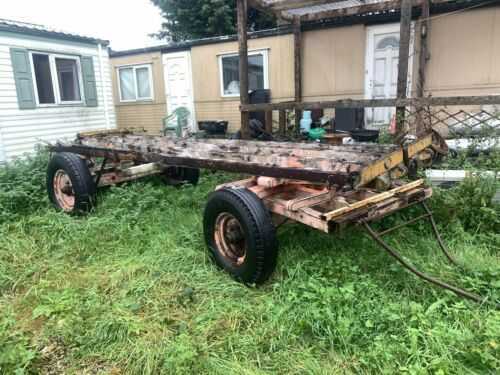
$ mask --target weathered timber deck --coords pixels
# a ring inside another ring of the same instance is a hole
[[[403,161],[403,152],[400,147],[391,145],[363,144],[335,146],[313,143],[288,143],[233,140],[210,140],[178,139],[140,134],[96,134],[88,136],[81,136],[74,143],[61,143],[51,148],[55,151],[67,151],[87,155],[100,156],[115,160],[132,159],[144,162],[159,162],[164,164],[229,171],[265,176],[305,180],[313,182],[326,182],[340,185],[353,184],[361,176],[364,183],[393,168]],[[419,149],[427,147],[429,142],[425,142]],[[379,164],[378,168],[372,169]]]

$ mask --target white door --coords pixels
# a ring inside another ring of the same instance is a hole
[[[379,99],[392,98],[396,97],[397,91],[398,68],[400,29],[399,23],[393,24],[368,27],[367,32],[366,68],[365,87],[365,97],[368,99]],[[366,121],[367,127],[375,127],[388,125],[395,112],[395,108],[368,108],[366,111]],[[408,93],[410,92],[411,86],[411,79],[413,42],[411,42],[410,47],[409,74]],[[413,33],[411,40],[413,41]]]
[[[190,51],[184,51],[186,52],[173,53],[163,55],[163,61],[166,91],[167,113],[169,115],[176,109],[180,107],[185,107],[190,111],[189,122],[191,130],[195,131],[197,129],[196,124],[196,119],[194,109],[194,105],[192,83],[191,62]],[[177,123],[175,119],[174,121],[175,125]]]

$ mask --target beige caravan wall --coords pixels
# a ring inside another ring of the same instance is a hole
[[[428,64],[426,93],[436,96],[500,94],[500,7],[469,10],[459,13],[436,15],[431,23],[429,46],[431,58]],[[306,101],[348,98],[364,98],[366,39],[367,25],[354,25],[306,32],[303,36],[303,96]],[[237,42],[229,42],[202,46],[192,48],[193,79],[197,120],[228,120],[233,131],[240,127],[239,98],[221,98],[218,54],[237,52]],[[269,66],[270,88],[273,101],[292,100],[294,95],[293,35],[285,35],[249,40],[249,49],[269,48]],[[419,44],[416,40],[413,61],[413,90],[417,82]]]
[[[239,98],[225,98],[221,96],[219,64],[219,55],[238,52],[237,42],[227,42],[193,47],[191,51],[195,108],[197,121],[210,120],[229,120],[232,131],[238,129],[240,122],[239,115]],[[288,79],[293,76],[293,65],[289,62],[293,60],[293,37],[288,35],[249,40],[248,47],[249,51],[267,49],[269,60],[269,83],[273,100],[279,101],[290,100],[293,96],[293,80]]]
[[[434,96],[475,95],[500,94],[500,7],[472,10],[450,15],[436,17],[431,23],[429,45],[431,58],[428,65],[426,91]]]
[[[364,75],[366,34],[364,25],[350,26],[305,32],[303,36],[303,99],[309,101],[348,98],[362,98],[364,94]],[[293,75],[287,78],[293,81]]]
[[[303,33],[304,57],[303,95],[306,100],[320,100],[339,97],[358,97],[363,95],[365,33],[361,25]],[[236,41],[202,46],[192,47],[194,93],[197,121],[222,119],[230,122],[230,128],[234,131],[240,127],[239,98],[222,98],[220,86],[219,56],[226,53],[235,53],[239,49]],[[269,84],[273,101],[287,101],[293,99],[294,94],[293,35],[283,35],[249,40],[249,50],[269,49]]]
[[[115,106],[117,118],[117,124],[119,128],[143,128],[152,133],[159,133],[162,125],[162,120],[166,115],[167,111],[166,107],[165,90],[163,72],[162,57],[160,52],[155,52],[128,56],[111,58],[113,89]],[[153,100],[121,103],[118,88],[118,83],[117,68],[123,66],[140,64],[152,64],[153,74],[153,90],[154,96]]]

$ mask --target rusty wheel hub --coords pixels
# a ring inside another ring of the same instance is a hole
[[[67,173],[63,170],[57,170],[54,176],[53,181],[53,185],[55,198],[58,204],[65,212],[69,212],[73,210],[75,203],[75,195],[71,181]]]
[[[244,262],[246,255],[246,249],[247,247],[244,233],[238,220],[232,215],[228,213],[222,213],[217,217],[214,230],[215,240],[218,249],[221,254],[222,255],[233,264],[239,266]]]

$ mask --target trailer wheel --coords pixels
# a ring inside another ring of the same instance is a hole
[[[239,281],[249,284],[261,284],[267,280],[276,267],[278,250],[278,246],[275,229],[269,212],[260,199],[252,192],[246,189],[235,189],[225,188],[210,194],[204,213],[204,228],[205,240],[212,256],[218,266],[224,269]]]
[[[96,187],[88,167],[85,160],[75,154],[69,153],[56,153],[50,160],[47,171],[47,189],[50,200],[56,209],[72,214],[75,213],[84,213],[90,211],[93,205],[96,191]]]
[[[167,184],[172,184],[176,185],[186,183],[196,186],[199,182],[200,170],[195,168],[181,167],[170,167],[164,172],[164,177]]]

